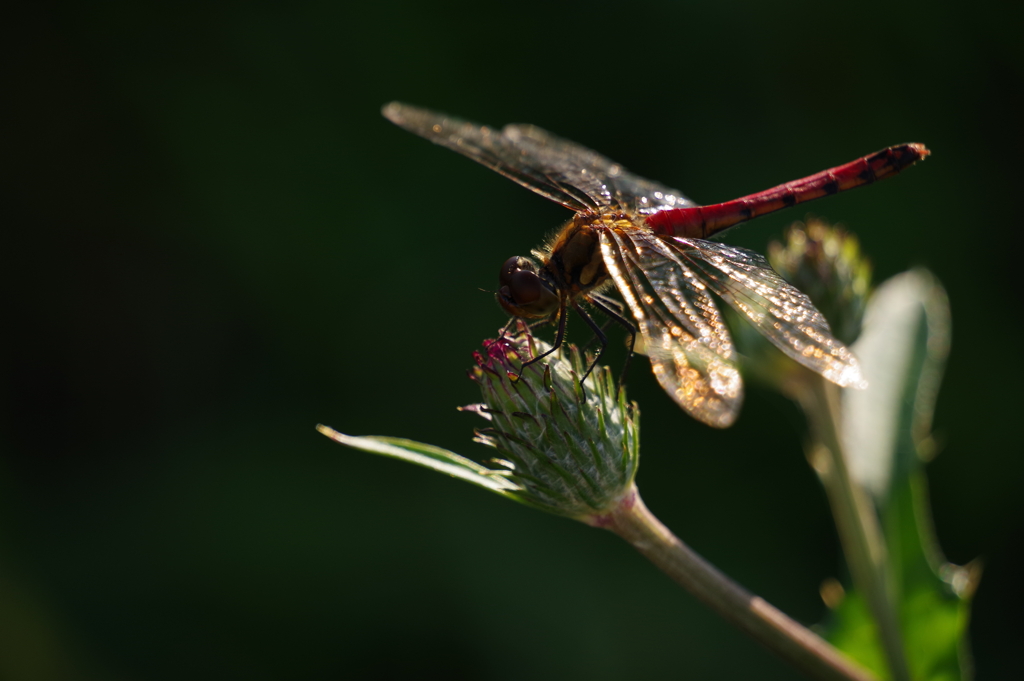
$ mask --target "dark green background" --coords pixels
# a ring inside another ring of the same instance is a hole
[[[394,127],[378,115],[381,104],[395,98],[492,124],[529,121],[584,144],[703,203],[730,200],[900,142],[924,141],[935,155],[899,178],[807,207],[857,233],[881,280],[917,264],[932,269],[950,291],[955,339],[935,422],[943,450],[929,470],[937,533],[950,560],[986,560],[971,627],[979,678],[998,678],[1020,666],[1022,523],[1020,256],[1022,131],[1018,98],[1024,86],[1020,4],[890,3],[855,9],[841,3],[684,2],[581,3],[334,3],[159,5],[126,2],[40,3],[4,20],[2,167],[0,454],[0,677],[7,679],[514,679],[797,678],[790,669],[712,615],[610,534],[524,509],[453,480],[332,444],[312,429],[320,421],[353,434],[395,434],[481,456],[470,437],[477,420],[454,409],[479,397],[464,373],[472,350],[505,321],[490,295],[500,263],[537,245],[569,215],[499,176]],[[716,432],[685,417],[661,392],[641,359],[629,376],[630,395],[643,407],[643,453],[639,484],[651,509],[699,551],[741,582],[805,623],[822,619],[818,584],[842,569],[823,493],[803,460],[800,412],[781,398],[752,387],[736,427]],[[798,208],[734,231],[728,242],[760,250],[804,211]]]

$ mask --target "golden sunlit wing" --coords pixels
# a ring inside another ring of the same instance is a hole
[[[685,261],[650,232],[633,228],[621,229],[611,227],[600,230],[600,243],[605,264],[636,321],[656,378],[669,395],[691,416],[711,426],[723,428],[732,424],[737,416],[743,397],[741,377],[734,363],[734,352],[731,339],[717,306],[701,281]]]
[[[511,124],[500,130],[436,112],[392,101],[381,112],[389,120],[411,132],[464,155],[545,197],[577,212],[596,211],[602,208],[615,207],[635,214],[646,215],[663,210],[696,205],[679,192],[633,174],[607,158],[580,145],[531,125]]]
[[[688,262],[712,291],[749,320],[759,332],[791,358],[840,386],[863,387],[864,383],[857,359],[843,343],[833,337],[828,323],[808,297],[783,279],[762,256],[752,251],[715,242],[677,237],[659,237]]]

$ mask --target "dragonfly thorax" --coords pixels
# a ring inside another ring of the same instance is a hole
[[[607,284],[610,280],[599,246],[598,230],[606,226],[599,220],[594,220],[592,216],[578,215],[555,237],[543,253],[536,252],[537,257],[544,257],[544,264],[540,267],[531,259],[519,256],[508,259],[502,267],[497,301],[512,316],[530,318],[545,318],[553,315],[561,308],[561,299],[574,300]]]
[[[544,318],[552,315],[559,310],[559,296],[547,270],[538,270],[537,265],[530,259],[514,255],[505,262],[499,275],[500,287],[496,295],[497,301],[508,314],[518,317],[529,318]]]
[[[548,246],[548,254],[543,269],[558,290],[562,290],[572,299],[601,287],[608,281],[609,275],[602,256],[600,246],[599,231],[608,227],[604,219],[590,214],[579,214],[570,221]]]

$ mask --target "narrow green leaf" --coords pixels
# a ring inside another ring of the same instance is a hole
[[[438,447],[405,439],[379,436],[350,436],[319,424],[316,429],[323,434],[341,444],[357,449],[405,461],[458,478],[496,492],[503,493],[520,490],[518,486],[500,476],[494,475],[488,468],[469,459]]]

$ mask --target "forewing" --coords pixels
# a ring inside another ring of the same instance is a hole
[[[791,358],[841,386],[862,387],[863,380],[857,359],[841,342],[833,337],[828,323],[807,296],[791,285],[772,269],[764,257],[752,251],[715,242],[677,237],[660,237],[692,265],[713,292],[742,314],[769,340]]]
[[[733,361],[734,353],[730,336],[714,301],[692,269],[671,249],[647,231],[606,228],[600,232],[603,259],[624,300],[632,312],[644,341],[656,378],[669,395],[691,416],[711,426],[725,428],[734,422],[742,402],[742,379]]]
[[[612,207],[643,216],[663,210],[697,205],[678,191],[634,174],[607,158],[582,146],[531,125],[511,124],[504,128],[504,134],[545,168],[564,181],[582,189],[601,207]]]
[[[630,173],[617,164],[591,150],[530,125],[509,125],[499,130],[428,110],[394,102],[384,106],[383,115],[396,124],[435,143],[452,149],[500,173],[537,193],[576,211],[598,211],[603,208],[616,208],[644,215],[666,209],[695,205],[678,192]]]

